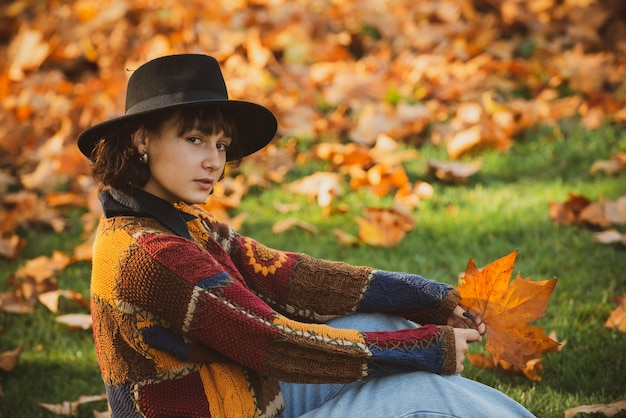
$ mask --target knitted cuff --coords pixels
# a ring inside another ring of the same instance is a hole
[[[456,289],[451,289],[447,292],[446,296],[438,305],[433,311],[433,323],[440,325],[446,325],[452,313],[455,308],[459,303],[461,301],[461,297],[459,293]]]
[[[447,326],[441,326],[442,333],[445,344],[444,355],[443,369],[440,374],[446,375],[450,375],[456,373],[456,348],[454,332],[453,327]]]

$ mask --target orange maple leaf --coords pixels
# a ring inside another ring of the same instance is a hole
[[[470,258],[464,275],[461,279],[461,284],[457,287],[462,297],[462,304],[476,313],[483,319],[486,327],[485,349],[491,354],[496,365],[501,361],[524,369],[528,360],[539,357],[543,352],[556,351],[560,345],[544,333],[542,327],[528,325],[528,323],[543,317],[547,306],[547,302],[556,284],[557,279],[533,282],[528,278],[524,279],[518,274],[513,281],[510,281],[517,250],[516,250],[479,270]]]

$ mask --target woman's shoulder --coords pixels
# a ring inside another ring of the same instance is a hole
[[[173,232],[157,219],[150,217],[126,216],[117,216],[109,218],[103,218],[99,228],[102,233],[114,233],[112,232],[123,233],[135,237],[145,234],[173,234]]]

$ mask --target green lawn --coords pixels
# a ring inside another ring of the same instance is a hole
[[[481,267],[519,248],[515,271],[534,280],[559,278],[546,314],[538,323],[567,342],[561,352],[543,355],[542,382],[467,366],[467,376],[496,387],[519,401],[540,417],[562,417],[565,409],[585,404],[607,403],[626,398],[626,334],[602,327],[615,304],[612,299],[626,291],[626,247],[594,244],[591,228],[558,226],[548,219],[548,202],[564,202],[571,192],[596,200],[603,198],[613,200],[626,194],[626,171],[617,176],[589,176],[589,168],[595,160],[608,158],[617,151],[626,151],[626,134],[618,127],[607,127],[590,133],[575,127],[562,128],[558,136],[547,128],[528,132],[506,153],[489,152],[473,157],[483,162],[481,171],[464,184],[446,184],[436,181],[426,173],[426,158],[445,158],[445,151],[429,146],[420,149],[424,157],[405,165],[412,180],[421,179],[434,183],[435,194],[415,211],[416,228],[395,248],[341,247],[332,233],[334,227],[356,234],[357,226],[353,219],[364,205],[389,205],[389,199],[378,200],[363,190],[350,192],[341,199],[352,209],[348,213],[327,218],[303,196],[289,194],[280,188],[252,190],[238,211],[250,214],[240,231],[270,246],[309,253],[314,256],[373,266],[378,268],[416,272],[439,281],[455,283],[471,257]],[[76,400],[79,396],[103,393],[90,332],[73,330],[54,322],[55,316],[40,305],[34,315],[0,314],[3,332],[0,336],[0,352],[23,346],[18,366],[11,374],[1,374],[5,397],[0,399],[0,417],[54,416],[35,406],[37,402],[54,403]],[[79,228],[75,227],[66,234],[56,235],[44,229],[22,231],[29,244],[19,262],[0,261],[0,290],[8,290],[6,280],[26,259],[57,250],[69,251],[81,241]],[[301,210],[294,215],[319,227],[321,232],[315,237],[300,229],[293,229],[279,235],[271,233],[271,226],[282,217],[272,208],[275,202],[300,202]],[[88,296],[89,264],[71,265],[58,276],[62,288],[78,290]],[[79,407],[79,417],[92,417],[92,409],[104,411],[107,406],[103,402]],[[71,302],[62,302],[61,313],[78,312],[82,310]],[[312,167],[303,166],[289,180],[311,173]],[[67,215],[77,222],[79,216],[74,210]]]

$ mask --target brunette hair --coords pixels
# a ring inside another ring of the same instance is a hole
[[[242,158],[242,151],[238,141],[236,125],[231,115],[217,107],[189,107],[181,109],[172,109],[155,112],[143,119],[117,129],[97,142],[90,159],[92,163],[91,169],[93,177],[98,182],[100,190],[109,187],[123,191],[127,191],[133,187],[142,188],[150,178],[150,172],[147,164],[141,162],[139,154],[131,139],[131,135],[138,129],[142,127],[151,133],[157,133],[166,121],[173,117],[177,117],[179,126],[178,134],[182,136],[195,127],[209,135],[222,132],[233,140],[226,151],[226,160],[228,164],[238,164]]]

